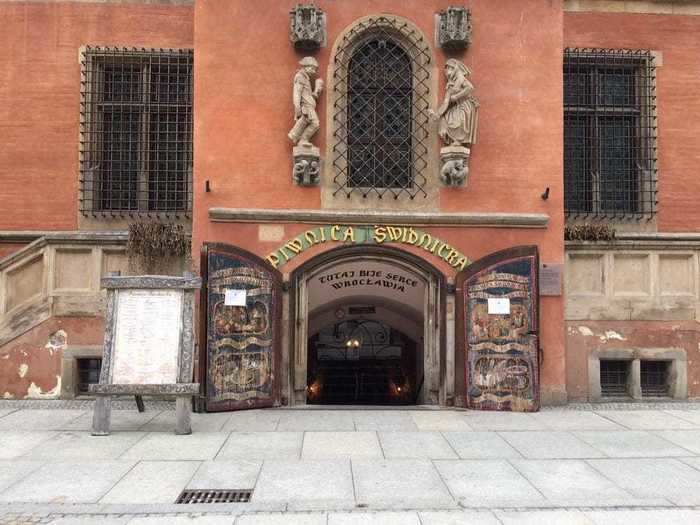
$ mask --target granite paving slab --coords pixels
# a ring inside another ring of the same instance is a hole
[[[12,461],[6,460],[0,460],[0,492],[13,484],[21,480],[44,465],[44,462],[38,461],[32,461],[16,460]]]
[[[690,455],[689,451],[675,445],[668,440],[646,431],[626,431],[622,433],[615,431],[584,431],[574,433],[577,437],[610,457],[663,457],[686,456]]]
[[[266,431],[275,431],[279,422],[281,412],[269,409],[267,410],[249,410],[230,413],[230,418],[222,427],[223,431],[249,432]]]
[[[143,461],[138,464],[100,499],[100,503],[107,504],[129,504],[174,503],[177,498],[196,472],[200,463],[196,461]]]
[[[445,438],[461,459],[479,459],[522,458],[522,455],[506,441],[495,432],[442,432]]]
[[[504,525],[596,525],[593,521],[581,511],[575,510],[534,510],[532,511],[499,511],[495,512],[497,518]]]
[[[358,411],[353,413],[356,431],[416,431],[418,429],[409,411],[378,411]]]
[[[236,520],[235,525],[327,525],[327,519],[326,514],[322,513],[260,513],[258,514],[248,514],[240,516]]]
[[[20,431],[0,430],[0,459],[9,459],[18,457],[23,455],[55,436],[58,433],[54,431]]]
[[[655,431],[654,433],[667,441],[679,446],[693,454],[700,454],[700,430],[670,430],[666,431]],[[687,452],[680,455],[691,455]]]
[[[472,507],[480,507],[518,505],[525,503],[536,504],[544,501],[543,495],[521,474],[509,463],[504,460],[440,460],[433,462],[440,475],[448,487],[451,494],[458,500],[461,505]]]
[[[603,411],[598,414],[625,427],[632,430],[659,430],[682,429],[691,429],[696,428],[695,424],[660,410],[617,410],[613,411]]]
[[[86,411],[80,410],[71,410],[38,409],[34,410],[19,410],[0,418],[0,431],[8,430],[13,431],[25,430],[29,431],[40,430],[54,430],[61,429],[69,423],[86,414]]]
[[[699,471],[700,471],[700,458],[696,457],[687,457],[685,458],[678,458],[679,460],[688,465],[694,468]]]
[[[480,431],[504,431],[547,430],[548,428],[540,421],[536,419],[530,414],[526,413],[506,412],[469,411],[464,413],[464,420],[473,430]]]
[[[672,458],[635,458],[633,459],[596,459],[588,460],[589,464],[603,475],[635,497],[642,498],[653,498],[658,497],[665,498],[675,504],[700,504],[700,471],[682,462]]]
[[[120,459],[139,460],[206,460],[213,459],[219,452],[229,435],[222,432],[195,432],[189,435],[177,435],[170,433],[149,433],[123,454]]]
[[[10,486],[0,494],[0,501],[5,502],[67,503],[95,503],[106,493],[128,472],[134,467],[134,462],[118,461],[103,461],[73,462],[64,461],[47,463],[26,476],[23,480]]]
[[[679,410],[669,409],[662,412],[678,418],[689,422],[693,424],[698,428],[700,428],[700,410]]]
[[[464,413],[460,411],[438,411],[434,412],[415,412],[410,415],[419,431],[467,431],[471,430],[464,417]]]
[[[376,432],[305,432],[303,440],[303,446],[301,455],[302,459],[380,458],[384,457]]]
[[[431,461],[407,459],[386,459],[384,460],[352,460],[352,469],[356,492],[357,503],[379,509],[412,509],[450,507],[456,505],[443,481]]]
[[[50,521],[50,525],[124,525],[134,518],[127,516],[116,517],[98,516],[73,516],[71,517],[63,517]]]
[[[18,409],[14,409],[8,408],[6,409],[0,409],[0,418],[1,418],[17,410]]]
[[[688,525],[700,523],[700,510],[672,509],[656,509],[634,510],[625,510],[607,511],[603,510],[587,511],[586,516],[596,525]]]
[[[552,458],[571,459],[604,457],[603,453],[587,444],[569,432],[558,431],[538,432],[524,431],[526,432],[500,432],[499,435],[520,452],[525,458],[538,459],[547,459]]]
[[[352,413],[344,411],[307,411],[303,412],[298,410],[281,413],[278,425],[276,431],[355,431],[355,426]]]
[[[191,414],[191,423],[193,433],[204,432],[218,432],[222,431],[224,426],[231,419],[231,413],[227,412],[219,413],[205,413],[207,414],[195,413]],[[176,425],[176,413],[173,411],[163,411],[144,425],[141,430],[152,432],[167,432],[172,433]]]
[[[226,515],[221,515],[217,516],[203,516],[191,517],[185,516],[139,517],[131,518],[127,525],[231,525],[235,522],[236,516]]]
[[[239,459],[299,459],[301,452],[303,433],[299,432],[238,432],[230,435],[216,457],[217,460],[238,458]]]
[[[457,455],[445,438],[438,432],[424,431],[422,432],[379,432],[379,438],[384,455],[388,459],[404,458],[409,459],[457,459]]]
[[[490,511],[482,510],[454,511],[452,510],[447,510],[443,511],[436,511],[418,512],[422,525],[500,525],[499,521]]]
[[[84,431],[80,432],[61,432],[26,453],[24,457],[28,459],[63,460],[116,459],[146,435],[140,432],[120,432],[111,434],[107,436],[93,436],[89,433]]]
[[[354,505],[353,482],[349,460],[271,460],[264,462],[251,501],[257,503],[283,502],[294,505],[298,508],[303,507],[307,510],[315,508],[323,509],[329,507],[333,508],[339,504]]]
[[[530,416],[548,428],[554,430],[568,431],[575,430],[624,430],[624,427],[601,416],[595,413],[586,411],[558,410],[548,410],[530,414]]]
[[[590,466],[585,461],[577,460],[510,460],[511,464],[533,485],[547,498],[551,500],[581,500],[581,505],[592,505],[595,500],[622,500],[626,498],[633,498],[630,494],[621,489]]]
[[[383,512],[357,512],[335,513],[329,513],[328,518],[327,525],[421,525],[421,522],[416,512],[396,512],[387,511]]]
[[[142,430],[145,425],[159,415],[162,411],[147,411],[140,414],[134,407],[134,410],[112,410],[111,414],[110,431],[115,432],[131,431],[132,432]],[[69,421],[61,426],[61,430],[73,430],[92,431],[93,411],[89,411],[76,419]],[[171,433],[174,426],[170,428]]]
[[[252,489],[254,488],[262,466],[262,460],[238,460],[236,461],[208,461],[202,462],[195,474],[187,484],[187,488],[192,489]]]

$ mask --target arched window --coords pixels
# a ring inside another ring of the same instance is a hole
[[[361,19],[337,41],[334,55],[332,100],[333,126],[332,166],[334,171],[334,196],[350,197],[354,194],[366,197],[407,197],[411,199],[427,196],[426,183],[429,94],[429,79],[430,49],[420,32],[408,22],[397,17],[378,16]]]

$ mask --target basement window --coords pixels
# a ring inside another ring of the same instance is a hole
[[[84,395],[88,394],[89,384],[98,384],[99,381],[102,359],[96,358],[90,358],[86,359],[77,359],[78,380],[77,389],[77,395]]]
[[[641,382],[642,397],[669,397],[669,383],[670,361],[648,361],[642,360],[640,364]]]
[[[603,397],[629,397],[627,386],[629,378],[631,361],[623,360],[600,360],[600,377],[601,393]]]

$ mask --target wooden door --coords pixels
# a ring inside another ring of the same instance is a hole
[[[202,269],[204,285],[202,306],[206,313],[206,341],[204,351],[200,354],[201,380],[204,385],[206,411],[218,411],[268,407],[279,404],[280,375],[282,277],[279,272],[271,267],[262,259],[241,249],[224,244],[205,244],[202,255]]]
[[[538,322],[539,314],[538,271],[538,252],[536,246],[521,246],[494,253],[474,263],[457,276],[457,305],[460,318],[458,348],[465,352],[466,403],[469,408],[484,410],[520,411],[537,411],[539,407],[539,347]]]

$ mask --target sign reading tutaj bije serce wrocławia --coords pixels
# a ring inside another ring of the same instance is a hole
[[[467,267],[471,262],[467,257],[444,241],[421,230],[405,226],[360,226],[338,225],[326,225],[307,230],[290,240],[268,255],[265,259],[275,268],[279,268],[295,256],[316,245],[331,242],[354,244],[376,244],[393,243],[410,245],[418,247],[438,257],[454,268],[460,271]]]

